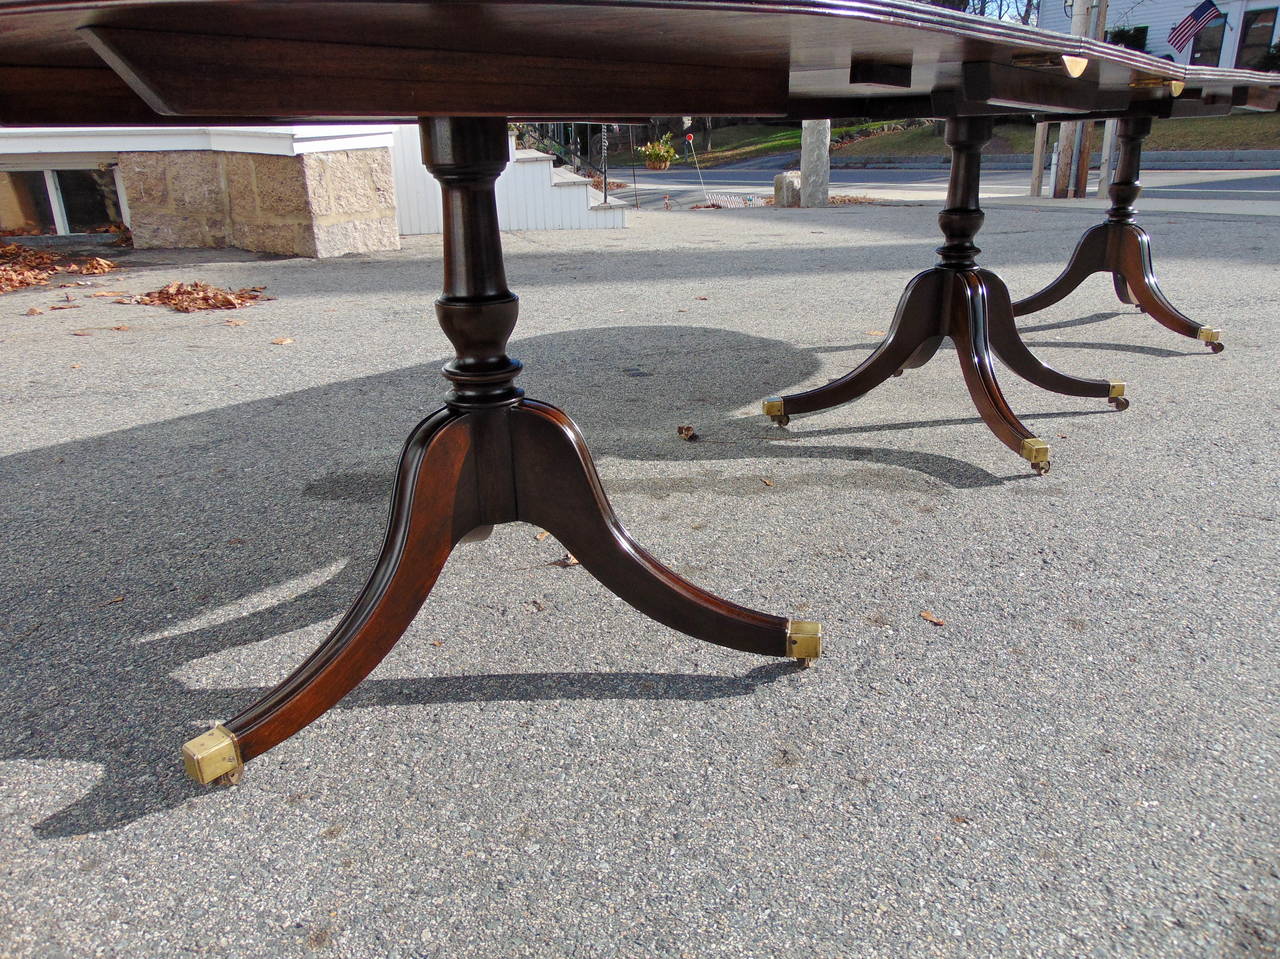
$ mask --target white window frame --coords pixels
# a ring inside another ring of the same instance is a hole
[[[57,236],[90,235],[74,233],[70,230],[60,186],[56,175],[58,170],[92,170],[111,169],[122,219],[127,227],[130,223],[130,217],[125,196],[125,192],[118,166],[113,158],[97,161],[86,158],[74,158],[69,161],[64,157],[61,163],[51,157],[43,162],[33,162],[29,159],[16,161],[11,158],[7,161],[0,160],[0,173],[42,173],[52,215]]]

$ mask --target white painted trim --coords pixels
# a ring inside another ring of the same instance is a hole
[[[121,215],[122,221],[126,227],[131,227],[131,216],[127,198],[127,195],[121,173],[118,165],[112,165],[111,170],[112,170],[117,199]]]
[[[314,152],[391,147],[393,126],[385,125],[290,125],[280,126],[208,128],[192,127],[154,128],[0,128],[0,154],[68,154],[104,153],[112,158],[120,152],[132,151],[151,152],[159,151],[212,150],[291,156]]]
[[[63,153],[57,154],[28,153],[24,154],[8,154],[0,155],[0,172],[35,171],[47,169],[94,169],[114,163],[116,159],[116,153]]]
[[[45,169],[43,173],[57,235],[69,235],[70,231],[60,190],[55,173],[52,169]]]

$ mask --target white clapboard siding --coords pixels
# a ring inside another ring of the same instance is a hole
[[[603,196],[591,187],[589,181],[554,166],[550,155],[530,150],[513,149],[512,158],[495,184],[500,226],[505,230],[620,228],[625,226],[625,205],[611,201],[607,207],[599,209]],[[422,164],[420,131],[415,124],[402,124],[395,127],[392,153],[397,202],[398,229],[404,235],[440,233],[442,229],[440,186]]]
[[[1111,1],[1108,11],[1108,28],[1148,26],[1147,51],[1156,56],[1170,56],[1176,63],[1187,64],[1195,43],[1189,43],[1180,53],[1166,42],[1172,27],[1180,22],[1199,4],[1200,0],[1131,0]],[[1227,19],[1219,63],[1201,64],[1207,66],[1233,67],[1239,44],[1239,31],[1245,11],[1277,7],[1277,0],[1214,0]],[[1058,0],[1042,0],[1037,26],[1049,30],[1070,33],[1071,9]],[[1082,4],[1088,0],[1074,0]]]

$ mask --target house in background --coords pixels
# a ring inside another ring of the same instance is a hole
[[[398,248],[400,234],[438,233],[443,229],[439,186],[422,165],[419,129],[415,124],[313,126],[124,128],[0,128],[0,235],[73,235],[105,232],[119,222],[131,227],[136,247],[236,247],[259,252],[324,257]],[[586,179],[553,167],[553,157],[536,151],[516,149],[512,140],[511,161],[497,182],[499,217],[503,230],[625,227],[625,205],[606,201]]]
[[[1200,0],[1109,0],[1106,26],[1108,31],[1126,30],[1131,41],[1125,44],[1182,64],[1229,68],[1255,68],[1277,40],[1277,10],[1280,0],[1214,0],[1221,14],[1200,31],[1181,52],[1168,43],[1169,32],[1199,5]],[[1073,7],[1062,0],[1042,0],[1037,24],[1044,29],[1070,33]],[[1074,0],[1075,3],[1086,3],[1090,0]]]

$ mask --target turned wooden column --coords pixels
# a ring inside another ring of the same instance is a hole
[[[1108,191],[1112,204],[1106,216],[1109,223],[1134,223],[1136,211],[1132,205],[1142,191],[1139,179],[1142,143],[1151,130],[1152,120],[1148,117],[1122,118],[1117,125],[1117,134],[1119,145],[1116,172]]]
[[[513,383],[522,366],[506,354],[506,346],[518,318],[518,297],[507,289],[494,185],[508,161],[507,121],[501,118],[440,117],[421,120],[424,163],[442,187],[444,243],[444,294],[434,302],[438,321],[455,348],[457,356],[441,370],[453,387],[445,401],[456,409],[476,409],[513,404],[524,394]]]
[[[956,270],[976,269],[976,255],[982,251],[972,241],[986,219],[979,205],[981,150],[992,136],[992,120],[983,116],[948,119],[945,128],[945,141],[951,150],[951,164],[946,206],[939,214],[939,225],[947,241],[935,251],[941,256],[938,266]]]

